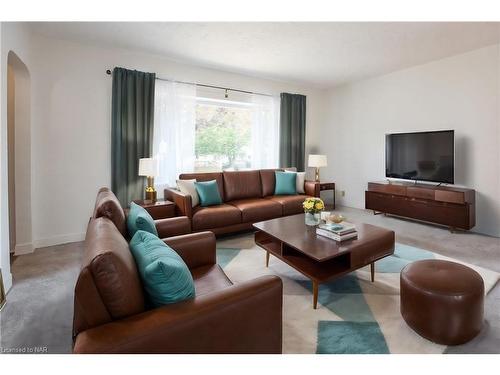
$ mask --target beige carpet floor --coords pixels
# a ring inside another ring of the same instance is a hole
[[[0,352],[22,351],[33,348],[51,353],[67,353],[71,351],[71,333],[73,302],[73,290],[78,273],[82,252],[82,242],[37,249],[33,254],[14,257],[12,264],[14,284],[7,297],[7,303],[0,314]],[[500,239],[469,232],[450,233],[446,228],[380,215],[374,216],[370,211],[347,208],[337,209],[350,220],[365,222],[395,230],[397,242],[429,250],[442,255],[500,272]],[[500,286],[498,283],[486,297],[485,314],[486,322],[480,335],[467,344],[455,347],[447,347],[445,353],[500,353]],[[239,242],[242,236],[234,236],[235,241]]]

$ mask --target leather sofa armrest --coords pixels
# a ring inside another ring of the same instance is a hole
[[[176,236],[189,233],[191,232],[191,225],[190,220],[185,216],[181,216],[183,217],[178,217],[161,219],[155,220],[155,225],[158,233],[158,237],[161,238]]]
[[[73,350],[77,353],[207,353],[273,353],[277,354],[282,352],[282,280],[275,276],[265,276],[235,285],[219,291],[203,295],[189,301],[160,307],[125,319],[109,323],[81,332],[76,338]]]
[[[216,264],[216,240],[215,235],[211,232],[200,232],[191,234],[167,238],[162,240],[168,245],[174,249],[181,257],[190,269],[206,265],[211,265]]]
[[[191,195],[185,194],[178,190],[170,188],[166,188],[164,191],[164,197],[171,201],[175,204],[177,214],[180,216],[187,216],[188,218],[192,218],[192,200]]]
[[[320,182],[306,180],[304,184],[304,190],[306,195],[316,197],[320,197]]]

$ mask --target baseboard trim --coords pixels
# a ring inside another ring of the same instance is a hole
[[[83,241],[85,238],[85,232],[81,233],[76,233],[72,234],[55,236],[36,240],[34,242],[34,248],[37,249],[45,247],[65,244],[67,243]]]
[[[14,255],[16,256],[28,254],[33,253],[35,248],[34,247],[32,243],[26,243],[24,244],[20,244],[15,246],[14,251]]]

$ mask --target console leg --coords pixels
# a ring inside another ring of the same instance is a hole
[[[375,264],[374,262],[370,264],[371,278],[371,282],[374,282],[375,274]]]
[[[316,309],[317,309],[318,291],[318,283],[316,281],[312,281],[313,291],[313,308]]]
[[[267,250],[266,255],[266,267],[270,266],[269,265],[270,254]]]

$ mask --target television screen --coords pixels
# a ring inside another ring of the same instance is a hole
[[[386,177],[412,180],[431,181],[445,183],[454,183],[454,130],[448,130],[446,131],[418,132],[419,133],[399,133],[386,135]]]

